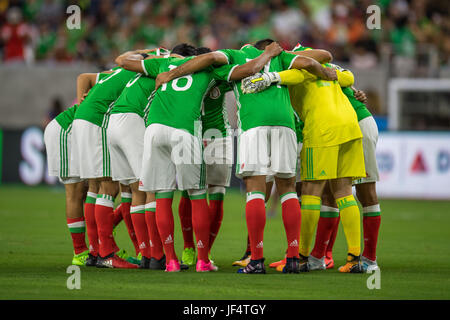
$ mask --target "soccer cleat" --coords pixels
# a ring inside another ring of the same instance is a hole
[[[333,261],[332,255],[327,253],[327,255],[325,257],[325,261],[326,269],[330,269],[334,268],[334,259]]]
[[[194,265],[196,261],[196,257],[194,248],[185,248],[183,251],[182,256],[182,260],[181,258],[182,264],[185,264],[189,266]]]
[[[117,252],[116,251],[117,256],[128,262],[136,265],[140,265],[140,260],[129,255],[128,254],[124,249],[122,249]]]
[[[166,264],[166,256],[164,255],[158,260],[152,256],[151,260],[150,258],[149,269],[154,270],[165,270]]]
[[[83,266],[87,265],[86,264],[86,262],[89,257],[89,251],[87,250],[77,254],[74,253],[74,255],[72,261],[72,265]]]
[[[280,265],[283,265],[283,267],[286,263],[286,258],[283,259],[275,262],[273,262],[270,264],[269,265],[270,268],[276,268]]]
[[[238,269],[237,273],[254,274],[265,274],[266,272],[264,264],[264,258],[257,260],[250,260],[250,261],[245,267]]]
[[[364,272],[369,273],[371,273],[376,270],[380,270],[376,260],[374,261],[371,260],[363,256],[361,256],[361,264]]]
[[[208,253],[208,259],[212,262],[210,263],[214,264],[214,261],[213,261],[211,253]]]
[[[216,266],[210,261],[207,263],[202,260],[198,260],[196,266],[196,271],[199,272],[205,272],[214,271],[218,271],[218,267]]]
[[[148,258],[144,256],[143,255],[141,261],[140,259],[139,269],[150,269],[150,264],[151,258]]]
[[[86,260],[85,265],[89,267],[95,267],[97,263],[97,256],[95,256],[89,253],[88,256],[88,258]]]
[[[97,259],[96,267],[99,268],[113,268],[132,269],[137,269],[138,267],[137,265],[130,263],[127,261],[117,256],[117,254],[113,253],[104,258],[98,256]]]
[[[237,266],[244,267],[248,265],[248,264],[251,260],[251,256],[250,252],[246,252],[243,257],[239,260],[233,262],[232,265],[233,266]]]
[[[310,271],[319,270],[326,270],[325,257],[323,257],[320,259],[317,258],[311,255],[310,255],[308,259],[308,267]]]
[[[285,273],[299,273],[300,271],[300,259],[295,257],[291,257],[293,258],[286,258],[286,265],[283,267],[282,272]]]
[[[360,256],[356,256],[349,253],[347,257],[347,263],[339,268],[339,272],[344,273],[362,273],[364,272],[360,261],[361,260]]]
[[[168,264],[166,264],[165,272],[180,272],[180,265],[178,261],[179,260],[171,259]]]

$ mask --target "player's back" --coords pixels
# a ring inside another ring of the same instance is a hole
[[[303,135],[304,137],[304,145],[309,147],[318,146],[331,146],[341,144],[362,137],[355,112],[350,103],[342,91],[337,81],[329,81],[321,80],[305,71],[305,81],[295,86],[291,86],[289,89],[292,105],[297,112],[304,123]]]
[[[149,100],[155,88],[155,79],[148,77],[141,73],[137,73],[135,77],[131,78],[125,86],[120,95],[114,103],[113,108],[112,106],[111,114],[122,113],[135,113],[144,118],[146,114],[146,110],[149,104]]]
[[[163,85],[157,90],[151,102],[147,124],[158,123],[172,127],[186,130],[193,134],[202,134],[196,131],[202,128],[195,123],[200,124],[201,112],[203,100],[206,94],[215,83],[213,75],[209,70],[199,72],[174,79]],[[180,59],[180,58],[171,57],[166,59],[156,59],[144,60],[145,70],[149,76],[155,77],[160,73],[168,71],[186,62],[191,58]]]
[[[100,73],[97,83],[93,86],[86,97],[80,105],[75,115],[75,119],[81,119],[89,121],[97,125],[102,125],[105,113],[106,113],[111,105],[119,96],[127,83],[136,73],[119,67],[113,68],[111,73]]]
[[[256,126],[285,126],[294,129],[294,124],[292,110],[289,99],[289,92],[285,86],[271,86],[266,90],[258,93],[250,94],[243,94],[240,87],[240,82],[233,82],[233,87],[236,97],[238,105],[239,126],[245,131]],[[219,50],[227,56],[229,63],[242,65],[264,53],[249,44],[239,50],[224,49],[226,50]],[[263,68],[265,72],[281,71],[289,69],[296,56],[283,51],[279,56],[272,58],[268,64]]]
[[[214,86],[208,93],[205,97],[201,120],[202,120],[202,124],[203,134],[210,129],[215,129],[221,131],[222,136],[226,136],[229,129],[228,119],[226,113],[225,99],[225,95],[228,91],[232,90],[228,83],[220,81],[218,85]]]

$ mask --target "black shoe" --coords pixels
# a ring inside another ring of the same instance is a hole
[[[286,260],[286,264],[282,271],[284,273],[299,273],[300,271],[300,259],[295,257],[291,258],[287,258]]]
[[[250,260],[250,261],[247,266],[242,268],[238,269],[237,273],[256,274],[265,274],[266,272],[264,264],[264,258],[257,260]]]
[[[142,256],[142,258],[140,262],[139,269],[150,269],[151,258],[148,258],[144,256]]]
[[[105,257],[101,257],[100,255],[97,256],[96,267],[99,268],[113,268],[113,267],[108,261],[108,259],[113,257],[115,254],[114,252],[109,255]]]
[[[189,268],[190,267],[186,264],[180,263],[180,270],[188,270]]]
[[[96,266],[97,260],[97,256],[95,256],[89,253],[87,258],[85,264],[87,267],[92,267]]]
[[[166,266],[166,257],[164,254],[161,259],[157,260],[156,258],[152,257],[150,260],[149,265],[149,269],[154,270],[165,270]]]
[[[304,256],[301,254],[298,255],[300,256],[299,263],[299,271],[302,272],[309,272],[308,256]]]

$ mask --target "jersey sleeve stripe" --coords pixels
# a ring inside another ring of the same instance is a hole
[[[231,68],[227,77],[227,82],[228,82],[232,81],[230,79],[233,72],[235,68],[239,66],[240,65],[235,65],[235,66]]]
[[[227,60],[227,64],[230,64],[228,57],[225,53],[219,50],[218,51],[214,51],[223,55],[224,55]]]
[[[148,76],[148,73],[145,67],[144,60],[141,60],[142,68],[146,76]]]
[[[95,83],[97,84],[99,80],[100,73],[97,73]]]
[[[297,54],[292,60],[288,68],[289,69],[291,69],[294,62],[299,56]]]

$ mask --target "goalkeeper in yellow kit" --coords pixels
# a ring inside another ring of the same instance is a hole
[[[349,72],[337,70],[338,81],[329,81],[321,80],[306,71],[294,70],[288,70],[277,73],[268,73],[258,74],[247,78],[242,81],[243,93],[255,93],[263,90],[273,84],[288,85],[292,105],[304,123],[303,136],[303,148],[300,155],[301,163],[302,194],[301,199],[302,219],[299,252],[301,260],[301,271],[309,271],[309,264],[322,264],[325,257],[319,259],[309,256],[311,249],[311,244],[320,214],[321,198],[325,185],[329,181],[332,192],[341,213],[341,219],[347,241],[348,250],[347,263],[338,270],[342,272],[353,273],[362,273],[362,268],[360,262],[361,246],[360,223],[360,212],[352,193],[352,179],[366,176],[362,143],[362,134],[358,124],[357,116],[346,96],[342,93],[341,86],[348,86],[353,84],[353,75]],[[292,51],[304,51],[304,47],[298,46]],[[307,261],[315,259],[319,261]]]

